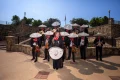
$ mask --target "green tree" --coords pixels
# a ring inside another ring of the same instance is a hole
[[[70,20],[71,25],[72,24],[76,23],[80,25],[87,24],[90,22],[87,20],[82,19],[84,18],[72,18],[74,19]]]
[[[32,24],[32,22],[33,18],[30,18],[24,17],[24,19],[26,22],[26,24]]]
[[[93,27],[100,26],[101,25],[108,24],[108,17],[104,16],[105,17],[93,17],[90,21],[90,25]]]
[[[103,18],[103,24],[108,24],[108,18],[109,17],[105,16]]]
[[[20,23],[20,19],[19,16],[15,15],[14,15],[11,20],[12,20],[12,24],[17,25]]]
[[[55,18],[51,18],[47,19],[47,21],[45,21],[42,23],[48,27],[52,27],[52,23],[56,21],[60,23],[61,23],[59,19]]]
[[[34,20],[32,24],[34,26],[38,26],[42,24],[42,21],[40,20]]]

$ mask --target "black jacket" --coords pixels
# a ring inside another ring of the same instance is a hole
[[[95,46],[97,46],[99,41],[97,37],[94,41]],[[105,44],[104,38],[100,38],[100,42],[102,42],[102,47],[104,43]]]
[[[76,47],[79,46],[77,44],[78,40],[77,37],[76,39],[75,37],[73,42]],[[71,41],[69,37],[68,40],[68,46],[70,46]]]
[[[52,38],[52,40],[51,47],[55,47],[54,46],[58,47],[63,48],[63,41],[61,35],[58,40],[54,40],[54,38]]]
[[[48,46],[50,46],[52,42],[52,38],[53,38],[51,35],[48,41]],[[45,46],[46,38],[45,36],[44,46]]]
[[[84,39],[84,46],[87,46],[88,44],[88,38],[86,36]],[[78,39],[78,46],[80,46],[81,38],[80,36]]]
[[[69,37],[67,36],[64,37],[65,46],[69,46]]]
[[[30,42],[30,46],[33,47],[34,47],[33,43],[34,43],[33,39],[35,38],[31,38]],[[37,41],[37,45],[39,42],[40,41]]]
[[[43,37],[39,37],[38,40],[38,46],[41,47],[42,43],[42,39],[41,38]]]

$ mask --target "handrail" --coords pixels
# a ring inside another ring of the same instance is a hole
[[[18,44],[23,44],[29,41],[30,41],[31,38],[28,39],[23,41]]]

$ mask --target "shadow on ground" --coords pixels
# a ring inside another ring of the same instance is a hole
[[[120,67],[120,64],[112,63],[114,62],[105,61],[105,60],[101,62],[102,61],[97,61],[91,60],[87,59],[89,60],[77,60],[77,64],[75,64],[65,63],[66,66],[71,66],[75,68],[79,69],[79,72],[84,75],[90,75],[94,73],[103,73],[104,71],[104,70],[100,68],[102,67],[106,69],[113,70],[118,70],[117,66],[118,67]]]
[[[69,73],[71,72],[71,70],[66,68],[67,67],[63,67],[63,69],[60,69],[56,71],[60,74],[59,75],[58,77],[62,80],[69,80],[67,79],[72,80],[83,80],[78,78],[76,78],[73,74]]]

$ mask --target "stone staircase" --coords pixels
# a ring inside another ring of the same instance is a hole
[[[6,42],[4,41],[0,41],[0,50],[6,50]]]

